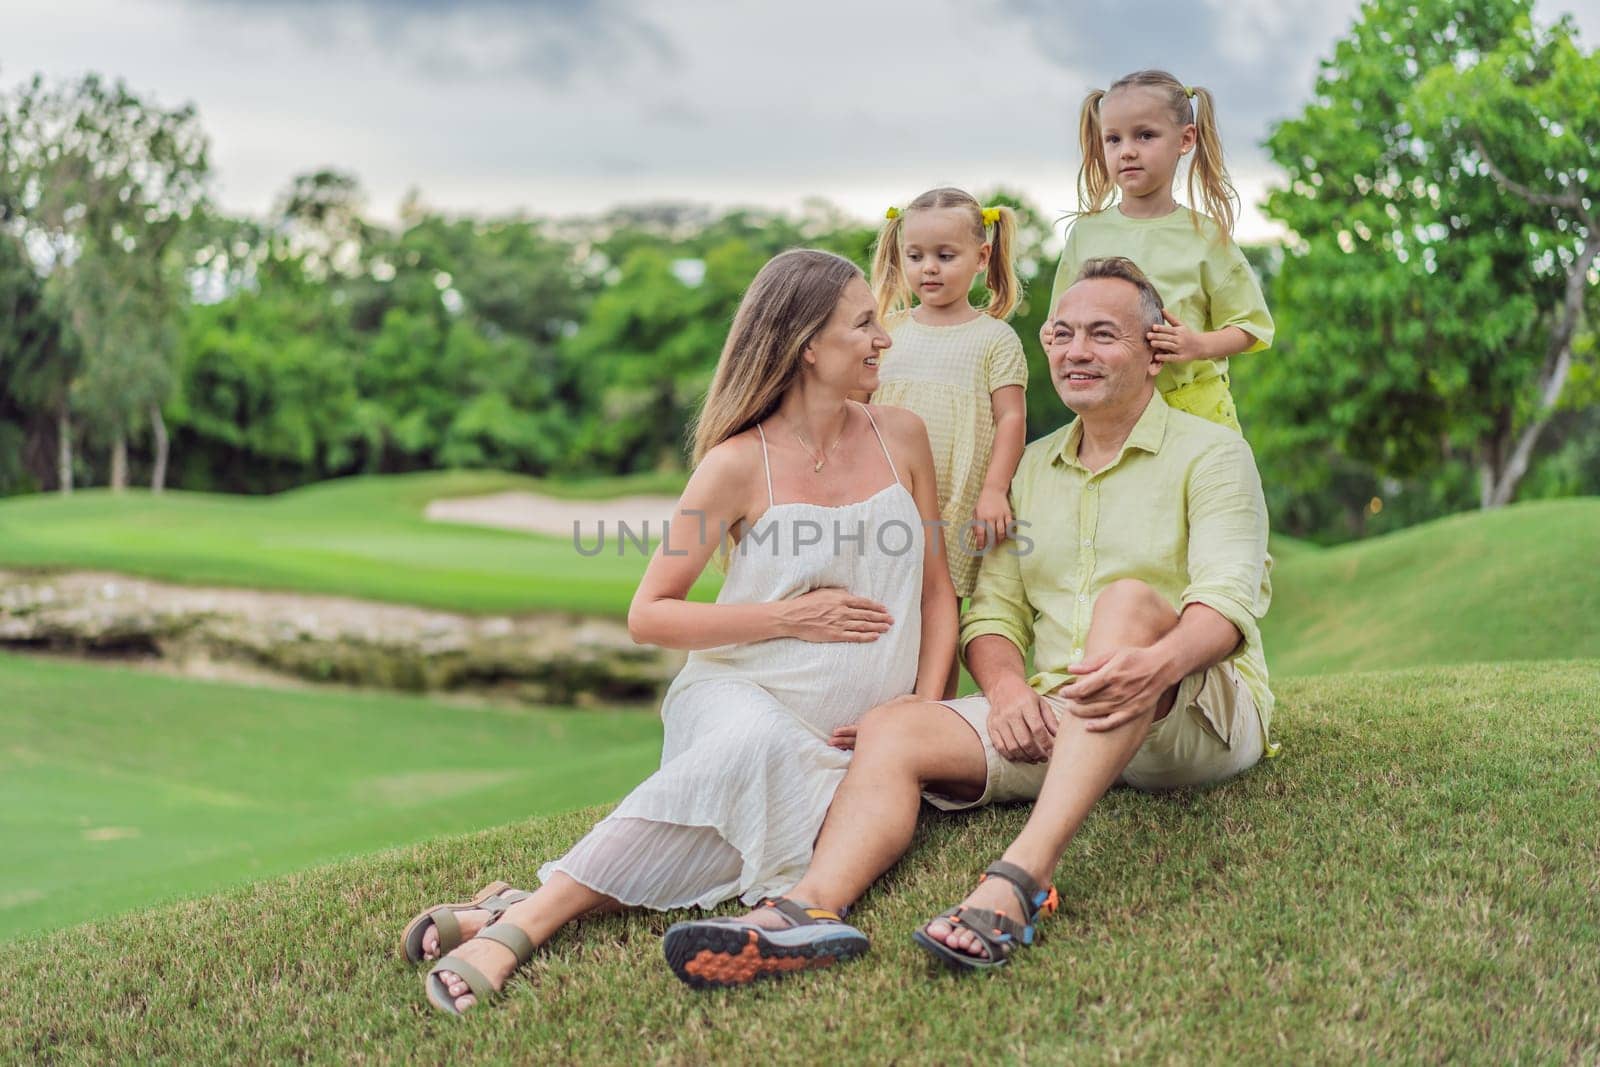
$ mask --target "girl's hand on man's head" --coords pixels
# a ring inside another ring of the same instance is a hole
[[[1166,323],[1152,326],[1147,335],[1147,340],[1154,351],[1156,359],[1161,362],[1186,362],[1210,357],[1205,349],[1204,335],[1187,327],[1168,309],[1163,309],[1162,313]]]

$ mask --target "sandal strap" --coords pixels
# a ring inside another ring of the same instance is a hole
[[[791,928],[824,923],[842,923],[842,917],[834,912],[793,900],[787,897],[780,896],[765,899],[761,905],[775,909],[790,922]]]
[[[528,890],[508,889],[487,898],[474,907],[489,911],[497,917],[515,904],[521,902],[532,895]]]
[[[1054,913],[1057,899],[1055,888],[1041,889],[1038,883],[1027,871],[1016,865],[1003,860],[997,860],[989,865],[984,872],[985,877],[993,876],[1010,883],[1017,892],[1024,908],[1029,926],[1042,913]]]
[[[456,908],[449,904],[435,909],[429,913],[429,918],[438,934],[440,948],[447,953],[460,945],[463,939],[459,921],[456,916]]]
[[[499,992],[484,974],[471,964],[453,955],[448,955],[436,963],[428,975],[430,986],[437,985],[444,997],[440,1004],[453,1014],[460,1014],[451,1006],[446,1006],[449,997],[443,987],[443,980],[440,976],[440,972],[449,971],[460,977],[480,1003],[485,1003],[498,996]]]
[[[513,924],[496,922],[487,926],[477,934],[477,938],[493,941],[508,949],[514,954],[518,966],[525,964],[533,955],[535,947],[529,936]]]
[[[991,961],[999,961],[1010,957],[1017,944],[1031,944],[1032,927],[1021,924],[1003,913],[978,908],[965,907],[954,909],[955,914],[948,919],[953,924],[958,924],[976,936],[984,946]]]

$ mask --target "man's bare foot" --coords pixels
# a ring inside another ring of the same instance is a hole
[[[967,907],[1005,913],[1020,924],[1027,924],[1029,914],[1019,911],[1020,902],[1017,891],[1004,879],[991,877],[981,882],[961,904]],[[935,918],[925,928],[927,935],[953,949],[981,959],[988,959],[989,953],[977,936],[964,926],[953,925],[945,918]]]

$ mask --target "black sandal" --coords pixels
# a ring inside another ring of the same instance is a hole
[[[957,970],[985,970],[1004,966],[1018,947],[1031,945],[1035,939],[1037,919],[1057,910],[1059,899],[1054,885],[1043,890],[1028,873],[1014,864],[1002,860],[991,863],[979,882],[994,876],[1011,884],[1021,903],[1026,922],[1021,924],[1001,910],[994,911],[966,906],[957,906],[932,919],[913,934],[914,942],[941,962]],[[975,935],[988,954],[985,958],[952,948],[929,934],[926,927],[941,919],[954,927],[964,927]]]
[[[779,977],[799,971],[822,968],[863,955],[871,945],[863,933],[844,922],[839,914],[780,896],[763,900],[760,906],[776,910],[791,924],[783,929],[766,929],[739,918],[706,919],[675,924],[665,933],[663,951],[675,975],[693,988],[739,987],[765,977]]]

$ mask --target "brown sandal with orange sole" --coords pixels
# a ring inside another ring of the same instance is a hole
[[[666,933],[663,946],[667,960],[677,978],[696,989],[742,986],[762,978],[780,977],[801,971],[828,967],[863,955],[871,945],[864,933],[843,922],[839,914],[781,897],[765,899],[760,906],[775,909],[791,924],[785,929],[771,929],[755,926],[742,919],[708,919],[675,924]]]

